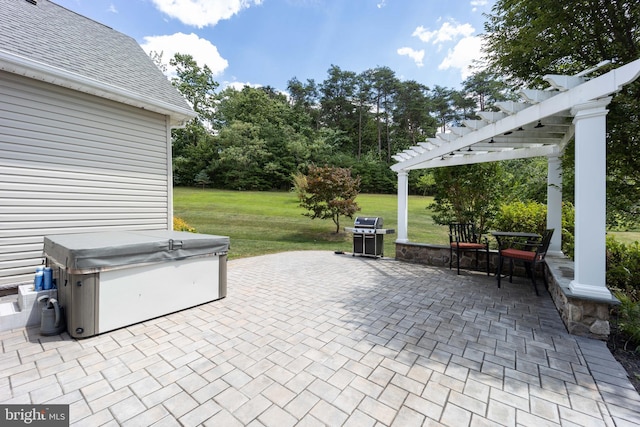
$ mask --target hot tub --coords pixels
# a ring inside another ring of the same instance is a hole
[[[47,264],[53,268],[53,274],[58,290],[58,299],[64,310],[69,334],[75,338],[85,338],[222,298],[226,296],[226,266],[229,237],[174,231],[115,231],[106,232],[44,236],[44,253]]]

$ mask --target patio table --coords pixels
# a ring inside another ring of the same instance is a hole
[[[502,243],[501,239],[506,238],[512,238],[526,240],[542,237],[537,233],[525,232],[503,231],[494,231],[490,233],[496,238],[498,246],[499,251],[502,247]]]
[[[491,232],[491,234],[495,237],[499,244],[499,238],[502,237],[507,237],[530,238],[538,238],[541,236],[537,233],[523,232],[498,231]]]
[[[538,239],[541,237],[539,233],[524,232],[502,231],[494,231],[490,233],[496,238],[499,252],[502,248],[502,243],[501,239],[506,238],[512,238],[525,240],[534,239]]]

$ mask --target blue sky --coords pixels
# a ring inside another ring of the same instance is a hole
[[[485,20],[483,13],[489,13],[494,0],[52,0],[60,5],[104,24],[132,37],[147,51],[163,52],[165,62],[176,52],[191,54],[201,65],[207,64],[222,87],[229,85],[271,86],[279,90],[286,90],[287,81],[294,77],[301,81],[313,78],[318,84],[324,80],[331,65],[336,65],[345,71],[359,72],[380,66],[388,66],[403,80],[414,80],[431,88],[436,85],[457,88],[469,74],[468,66],[472,60],[481,58],[480,38]]]

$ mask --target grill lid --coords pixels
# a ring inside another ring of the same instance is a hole
[[[354,227],[364,229],[362,228],[373,229],[382,228],[383,223],[383,219],[380,217],[356,217],[354,223]]]

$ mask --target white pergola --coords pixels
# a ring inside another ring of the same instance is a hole
[[[548,158],[547,227],[556,229],[550,247],[550,253],[561,254],[561,219],[562,185],[560,156],[571,139],[575,137],[575,235],[574,278],[569,287],[575,297],[611,299],[611,295],[605,285],[606,189],[606,123],[607,107],[614,93],[640,76],[640,59],[589,80],[589,75],[606,63],[572,76],[560,75],[546,75],[543,79],[551,85],[547,90],[524,90],[519,93],[523,102],[505,102],[497,104],[501,112],[479,112],[480,120],[466,120],[463,127],[455,127],[393,156],[397,163],[390,168],[398,173],[398,216],[397,243],[408,243],[408,171],[413,170],[543,156]]]

